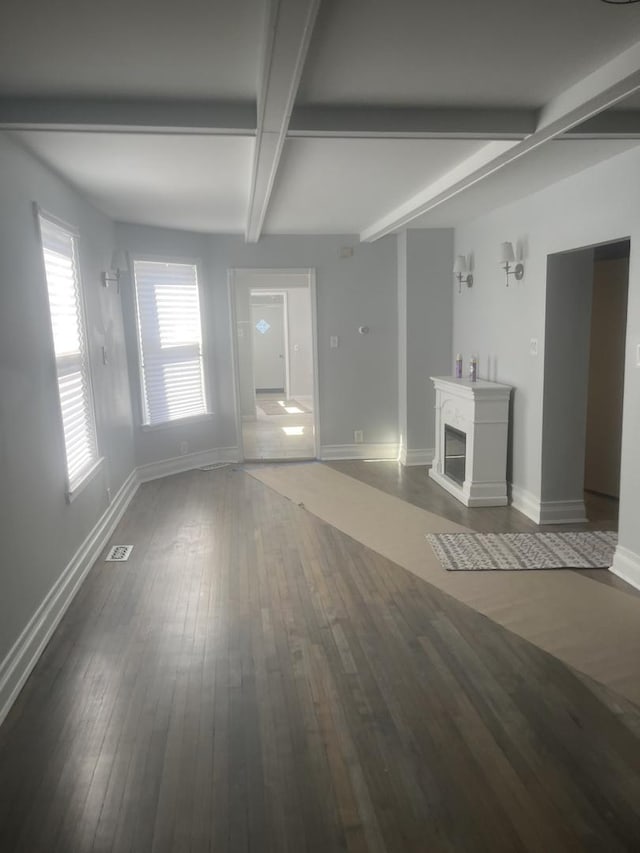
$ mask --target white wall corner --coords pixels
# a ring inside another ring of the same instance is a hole
[[[214,464],[227,463],[237,463],[240,459],[240,451],[238,447],[226,447],[188,454],[153,463],[148,463],[137,468],[139,482],[143,483],[167,476],[192,470]]]
[[[323,461],[352,460],[376,459],[398,461],[399,446],[395,441],[391,443],[367,444],[329,445],[321,446],[319,458]]]
[[[541,508],[539,499],[532,493],[527,490],[512,484],[511,489],[511,506],[529,518],[537,524],[540,524]]]
[[[640,555],[618,544],[614,556],[613,563],[610,569],[611,572],[636,588],[640,590]]]
[[[400,460],[403,466],[429,466],[432,464],[435,452],[435,448],[421,449],[409,449],[403,446],[400,452]]]
[[[91,569],[134,496],[139,484],[135,469],[129,476],[99,520],[84,541],[23,630],[5,658],[0,663],[0,725],[4,719],[86,576]]]

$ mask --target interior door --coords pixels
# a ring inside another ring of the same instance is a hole
[[[284,295],[270,297],[270,301],[261,301],[257,304],[252,303],[251,310],[253,334],[253,346],[254,380],[256,392],[265,391],[278,391],[284,394],[286,385],[285,336]]]

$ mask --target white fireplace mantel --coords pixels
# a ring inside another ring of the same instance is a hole
[[[473,382],[467,379],[457,379],[449,377],[431,377],[436,391],[435,415],[436,419],[436,442],[434,459],[429,474],[434,480],[467,506],[502,506],[508,503],[506,475],[507,448],[511,386],[480,380]],[[445,455],[445,430],[447,426],[463,434],[465,439],[464,465],[465,469],[464,480],[459,483],[447,474]]]

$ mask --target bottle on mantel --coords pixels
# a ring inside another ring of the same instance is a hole
[[[477,381],[477,370],[478,360],[476,355],[472,355],[469,365],[469,379],[472,383]]]
[[[462,379],[463,358],[461,353],[456,354],[455,367],[455,379]]]

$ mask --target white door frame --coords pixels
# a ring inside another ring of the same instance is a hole
[[[319,458],[321,445],[320,430],[318,350],[316,268],[229,268],[227,272],[228,288],[229,313],[232,353],[232,375],[234,398],[236,439],[241,462],[245,461],[242,433],[242,425],[240,407],[239,369],[238,360],[236,300],[236,273],[287,275],[306,275],[308,279],[311,308],[311,325],[314,386],[313,390],[314,442],[315,458]]]

